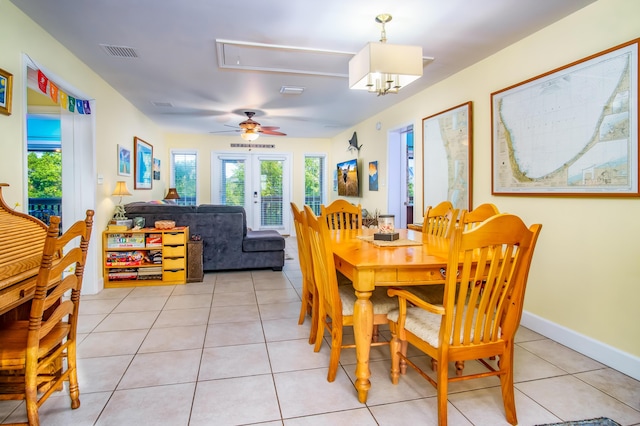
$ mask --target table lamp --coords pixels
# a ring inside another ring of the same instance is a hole
[[[177,192],[176,188],[169,188],[169,190],[167,194],[164,199],[166,200],[170,200],[173,203],[175,203],[175,200],[180,199],[180,197],[178,193]]]
[[[125,211],[124,206],[122,206],[122,196],[132,196],[128,189],[125,181],[117,181],[116,186],[111,196],[120,196],[119,202],[116,206],[114,215],[113,220],[126,220]]]

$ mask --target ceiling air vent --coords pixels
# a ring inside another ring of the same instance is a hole
[[[117,46],[102,44],[99,46],[109,55],[114,57],[125,58],[138,58],[139,56],[133,48],[124,46]]]
[[[156,106],[154,107],[159,107],[172,108],[173,106],[174,105],[170,102],[162,101],[151,101],[152,105]]]

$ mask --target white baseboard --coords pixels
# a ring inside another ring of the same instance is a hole
[[[524,310],[521,321],[521,325],[530,329],[561,344],[579,352],[595,360],[629,376],[640,381],[640,357],[635,356],[562,326],[526,311]]]

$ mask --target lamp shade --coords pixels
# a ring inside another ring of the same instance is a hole
[[[180,197],[176,189],[177,188],[169,188],[167,195],[166,194],[165,199],[171,200],[180,199]]]
[[[396,89],[403,87],[423,76],[423,65],[422,50],[421,46],[400,45],[377,42],[370,42],[349,61],[349,85],[350,89],[377,91],[386,85]]]
[[[119,197],[125,196],[129,196],[133,195],[129,192],[125,181],[117,181],[116,184],[114,191],[111,196],[121,196]]]

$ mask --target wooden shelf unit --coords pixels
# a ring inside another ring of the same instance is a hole
[[[189,238],[189,227],[176,227],[171,229],[143,228],[139,230],[131,230],[119,232],[113,231],[103,231],[103,275],[105,288],[110,288],[138,286],[187,284],[187,242]],[[153,256],[161,256],[161,261],[152,262]],[[116,278],[116,274],[120,274],[120,278]],[[156,244],[151,244],[154,239]]]

